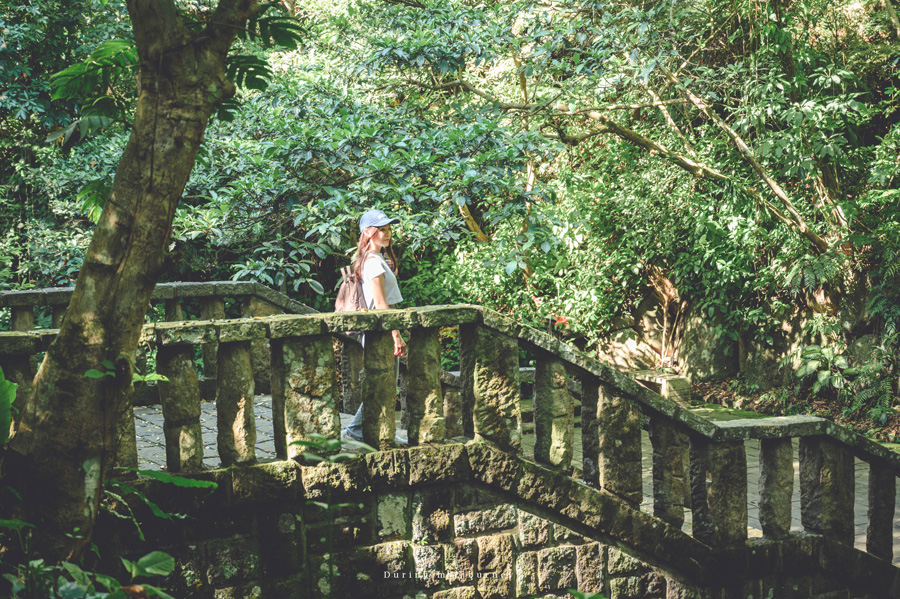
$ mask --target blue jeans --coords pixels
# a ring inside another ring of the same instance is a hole
[[[352,439],[358,441],[363,441],[362,424],[362,411],[363,407],[362,402],[350,423],[344,431],[345,434]],[[395,357],[395,385],[399,379],[399,357]],[[364,336],[362,342],[364,347]]]

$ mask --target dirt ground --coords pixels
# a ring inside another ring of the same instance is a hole
[[[808,389],[796,389],[792,386],[778,387],[766,392],[754,392],[745,390],[738,379],[725,379],[717,381],[692,384],[692,399],[759,413],[773,415],[783,415],[806,414],[826,418],[847,427],[852,428],[865,435],[885,442],[900,443],[900,413],[896,409],[885,415],[885,421],[873,420],[865,410],[850,411],[847,405],[833,399],[811,396]]]

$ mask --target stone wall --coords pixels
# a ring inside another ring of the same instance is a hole
[[[136,485],[163,509],[191,515],[187,520],[163,521],[143,514],[146,543],[140,543],[127,523],[111,518],[101,519],[95,538],[110,560],[162,548],[176,557],[176,571],[162,583],[173,596],[185,599],[226,599],[249,598],[307,599],[360,597],[382,599],[520,599],[569,597],[567,589],[604,593],[610,599],[699,599],[808,597],[849,599],[847,583],[823,577],[823,571],[842,571],[833,565],[850,561],[840,547],[809,536],[713,550],[663,522],[635,510],[621,500],[480,442],[372,453],[340,465],[301,467],[291,460],[196,474],[220,484],[214,492],[141,481]],[[849,583],[858,584],[878,569],[856,558],[857,574],[848,576]],[[331,517],[314,501],[332,505]]]

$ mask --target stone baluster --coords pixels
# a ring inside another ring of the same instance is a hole
[[[464,436],[464,422],[463,401],[461,391],[461,377],[455,376],[451,373],[441,374],[445,427],[445,435],[447,439]]]
[[[582,379],[582,405],[581,409],[582,437],[582,457],[583,479],[589,484],[595,487],[599,486],[599,445],[598,412],[601,389],[599,380],[594,377],[587,376]]]
[[[390,331],[367,331],[365,337],[364,368],[362,378],[363,414],[363,437],[365,442],[377,448],[388,448],[393,446],[396,434],[396,417],[397,385],[393,339]]]
[[[181,304],[179,300],[175,298],[165,299],[165,322],[179,322],[184,321],[184,316]]]
[[[825,436],[800,437],[799,446],[801,502],[801,518],[804,528],[808,531],[828,536],[840,542],[852,545],[853,541],[854,463],[852,454],[844,447]]]
[[[793,452],[791,438],[760,439],[759,468],[759,517],[764,537],[771,539],[780,539],[788,536],[790,531],[794,473],[793,468]]]
[[[161,344],[157,351],[157,372],[166,377],[169,381],[158,381],[158,389],[164,420],[164,432],[166,444],[166,457],[167,469],[171,472],[189,472],[202,470],[203,444],[200,424],[201,400],[197,371],[194,362],[194,346],[189,344]]]
[[[7,336],[0,336],[0,365],[7,380],[18,384],[12,417],[14,427],[20,419],[30,401],[32,385],[35,374],[33,359],[38,350],[37,337],[30,335],[11,335]]]
[[[215,379],[217,372],[217,356],[218,340],[212,340],[202,344],[203,372],[203,376],[208,379]],[[211,296],[203,299],[201,303],[201,320],[221,320],[225,318],[224,303],[223,298],[216,296]]]
[[[271,378],[270,349],[268,340],[264,338],[252,340],[252,355],[253,371],[255,379],[256,393],[271,393]],[[255,296],[248,296],[242,307],[242,314],[243,318],[265,317],[283,313],[282,309],[269,302]]]
[[[460,324],[460,356],[462,373],[464,409],[468,409],[471,401],[472,432],[476,438],[488,440],[509,451],[518,452],[521,446],[521,429],[518,343],[516,338],[480,324]]]
[[[224,342],[220,336],[217,360],[216,396],[217,418],[217,440],[219,453],[223,466],[254,463],[255,459],[256,430],[255,425],[253,403],[255,387],[251,353],[251,341],[247,340]]]
[[[642,500],[641,447],[641,412],[637,406],[623,397],[617,389],[601,385],[599,389],[598,404],[599,455],[598,462],[599,483],[602,488],[637,506]]]
[[[275,396],[279,396],[282,425],[276,428],[276,439],[283,439],[288,459],[297,459],[306,449],[299,445],[291,445],[294,441],[308,440],[313,433],[335,439],[340,437],[340,421],[338,401],[337,372],[332,339],[330,335],[319,334],[314,336],[292,337],[271,340],[271,356],[273,399],[273,415],[275,410]],[[279,455],[283,449],[277,446]],[[278,429],[284,427],[283,435]]]
[[[34,315],[34,308],[31,306],[11,306],[11,325],[12,331],[23,332],[34,330],[34,324],[35,320]]]
[[[60,328],[61,323],[67,310],[68,306],[67,304],[56,304],[51,307],[51,327],[55,329]]]
[[[446,432],[440,374],[441,369],[439,329],[434,327],[411,329],[408,347],[407,407],[408,421],[408,439],[410,446],[425,443],[436,443],[444,440]]]
[[[712,546],[724,546],[741,543],[747,539],[747,467],[744,441],[723,442],[715,443],[704,437],[692,437],[690,445],[693,534],[695,538]]]
[[[534,386],[534,414],[535,436],[534,456],[536,461],[557,470],[567,471],[570,467],[573,454],[574,436],[574,404],[573,399],[567,388],[567,376],[563,361],[548,354],[538,356],[535,373]]]
[[[684,521],[684,488],[689,484],[685,478],[684,447],[687,443],[687,436],[677,428],[673,422],[660,416],[655,416],[650,419],[650,428],[649,435],[652,447],[652,466],[654,515],[680,529]]]
[[[121,411],[117,420],[116,429],[117,440],[113,462],[115,466],[127,468],[138,468],[136,427],[133,409],[134,397],[134,387],[125,391],[122,401]]]
[[[886,466],[873,461],[870,465],[868,489],[868,521],[866,545],[867,551],[873,555],[890,561],[893,557],[893,525],[895,509],[896,491],[896,477],[892,470]]]
[[[355,414],[361,403],[361,374],[364,367],[364,350],[360,343],[344,339],[341,345],[341,377],[343,412],[349,414]]]

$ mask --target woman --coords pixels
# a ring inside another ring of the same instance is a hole
[[[391,243],[391,225],[400,223],[399,219],[388,217],[383,211],[374,209],[365,213],[360,220],[360,237],[357,251],[352,264],[354,274],[362,281],[366,309],[388,309],[403,301],[395,273],[397,269],[397,261]],[[362,442],[362,404],[344,433],[347,438]],[[406,354],[406,344],[399,331],[393,330],[392,335],[394,343],[395,373],[399,373],[399,357]],[[406,443],[405,439],[397,436],[396,441]],[[365,335],[360,342],[365,346]],[[384,258],[386,254],[390,262]]]

